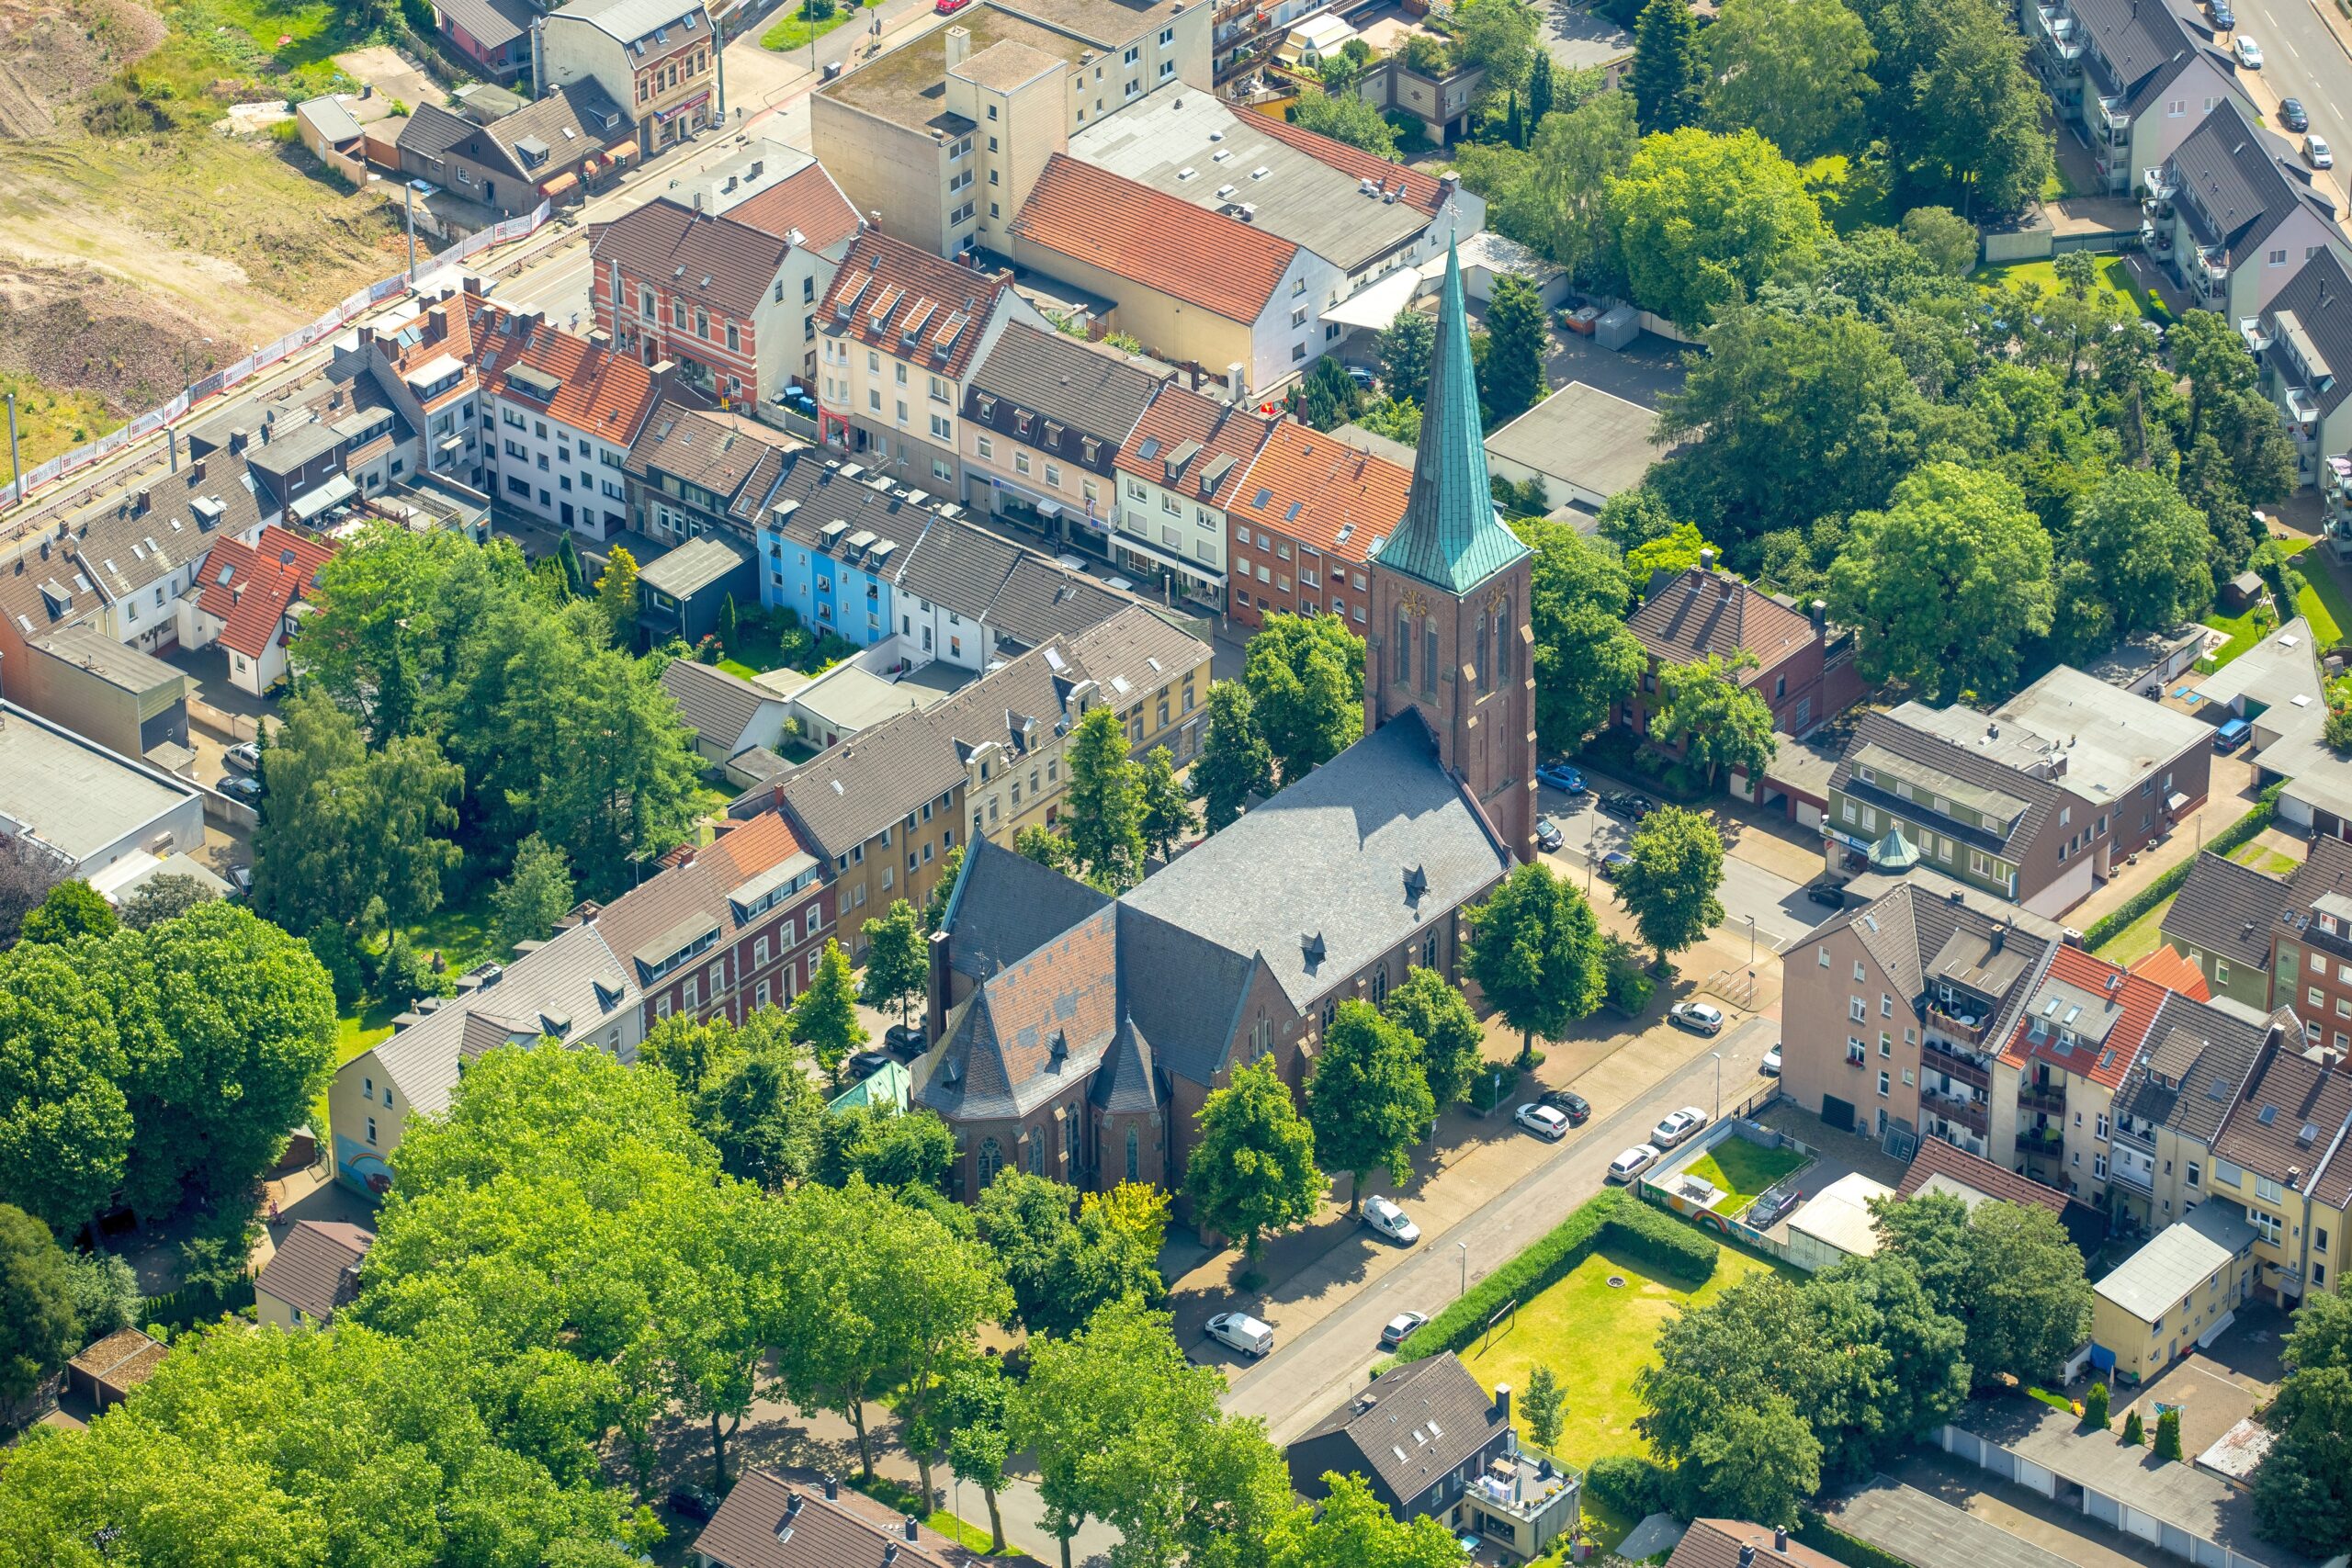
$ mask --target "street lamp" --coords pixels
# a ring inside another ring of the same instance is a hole
[[[1757,929],[1754,914],[1745,916],[1750,928],[1751,946],[1749,964],[1751,978],[1756,962]]]
[[[1714,1065],[1715,1085],[1715,1119],[1720,1120],[1722,1113],[1721,1106],[1722,1093],[1721,1073],[1723,1058],[1721,1051],[1711,1053]]]
[[[1466,1295],[1466,1263],[1467,1245],[1466,1240],[1457,1243],[1461,1267],[1461,1280],[1458,1295]]]

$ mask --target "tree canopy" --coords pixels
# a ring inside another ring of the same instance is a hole
[[[1704,108],[1710,127],[1722,132],[1753,129],[1797,164],[1856,146],[1862,141],[1867,101],[1877,89],[1868,71],[1876,54],[1865,24],[1840,0],[1727,0],[1702,39],[1709,73]]]
[[[1828,236],[1817,206],[1794,166],[1753,130],[1724,137],[1687,127],[1646,138],[1636,149],[1626,175],[1606,181],[1606,208],[1620,239],[1632,294],[1638,303],[1688,328],[1704,327],[1725,307],[1750,297],[1776,270],[1817,253]]]
[[[1646,665],[1646,655],[1624,623],[1632,589],[1622,560],[1581,535],[1572,524],[1523,518],[1513,525],[1532,552],[1530,613],[1539,743],[1548,751],[1572,751],[1608,721],[1612,704],[1632,693]]]
[[[1591,908],[1579,891],[1540,863],[1519,867],[1481,903],[1464,911],[1471,935],[1464,967],[1487,999],[1522,1036],[1522,1057],[1532,1055],[1535,1034],[1555,1035],[1597,1009],[1606,993],[1600,929]]]
[[[1364,642],[1335,615],[1275,614],[1269,616],[1250,641],[1241,682],[1250,694],[1251,716],[1287,786],[1362,737],[1363,720]]]
[[[1962,1322],[1966,1331],[1964,1355],[1980,1387],[2006,1375],[2021,1382],[2038,1382],[2051,1376],[2089,1330],[2092,1292],[2080,1253],[2050,1210],[2004,1201],[1981,1203],[1972,1210],[1951,1196],[1924,1194],[1906,1201],[1872,1203],[1873,1223],[1883,1239],[1883,1252],[1909,1261],[1938,1310]]]
[[[1321,1043],[1306,1092],[1308,1122],[1314,1131],[1317,1158],[1327,1168],[1351,1177],[1351,1205],[1360,1209],[1369,1178],[1377,1169],[1401,1183],[1410,1173],[1410,1150],[1434,1120],[1435,1107],[1417,1039],[1399,1024],[1362,1000],[1341,1001]]]
[[[1238,818],[1251,794],[1271,793],[1273,787],[1273,752],[1257,724],[1249,687],[1239,681],[1214,682],[1208,692],[1209,726],[1202,755],[1193,768],[1191,783],[1193,793],[1204,801],[1204,828],[1213,834]]]
[[[1199,1224],[1239,1240],[1252,1262],[1265,1235],[1311,1218],[1324,1196],[1326,1184],[1317,1164],[1314,1130],[1299,1112],[1270,1055],[1233,1071],[1226,1087],[1210,1091],[1198,1115],[1199,1138],[1186,1163],[1185,1186]]]
[[[1679,807],[1665,806],[1646,817],[1635,829],[1629,843],[1630,861],[1616,874],[1617,890],[1643,938],[1663,959],[1691,946],[1726,918],[1717,892],[1721,885],[1724,850],[1717,830],[1703,816]]]
[[[2254,1503],[2259,1533],[2317,1560],[2352,1551],[2352,1303],[2337,1292],[2307,1292],[2283,1341],[2287,1372],[2269,1405],[2259,1414],[2273,1440],[2254,1478]]]

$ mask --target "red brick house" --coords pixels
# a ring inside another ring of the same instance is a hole
[[[1865,689],[1856,662],[1853,635],[1828,626],[1824,606],[1816,600],[1807,615],[1716,567],[1712,550],[1702,551],[1701,563],[1655,588],[1628,625],[1649,656],[1649,667],[1635,691],[1620,706],[1618,719],[1637,735],[1648,734],[1648,705],[1662,665],[1697,663],[1712,656],[1732,663],[1744,652],[1754,657],[1757,666],[1741,673],[1739,682],[1770,705],[1777,732],[1800,739],[1858,701]]]

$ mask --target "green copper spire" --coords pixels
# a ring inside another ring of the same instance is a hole
[[[1496,515],[1483,442],[1483,429],[1455,245],[1450,241],[1414,474],[1403,519],[1377,553],[1380,566],[1461,594],[1528,552]]]

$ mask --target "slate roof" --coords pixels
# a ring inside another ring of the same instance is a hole
[[[727,217],[790,241],[797,232],[800,248],[820,252],[828,250],[857,231],[860,214],[821,164],[812,162],[784,179],[728,209]]]
[[[542,321],[524,328],[519,313],[485,301],[475,309],[473,326],[480,350],[476,367],[485,389],[527,405],[545,409],[549,419],[598,438],[618,450],[632,445],[659,401],[659,392],[647,367],[639,360]],[[537,373],[516,378],[516,369]]]
[[[492,51],[525,34],[538,13],[526,0],[436,0],[438,10]]]
[[[1693,1520],[1667,1562],[1667,1568],[1754,1568],[1758,1563],[1774,1568],[1838,1568],[1837,1561],[1791,1537],[1784,1551],[1775,1547],[1776,1532],[1771,1527],[1731,1519],[1703,1518]],[[1752,1562],[1744,1566],[1740,1555],[1742,1547],[1754,1548]]]
[[[257,660],[274,643],[288,609],[303,596],[335,549],[331,542],[293,533],[273,525],[264,528],[251,547],[232,537],[216,541],[198,576],[198,609],[224,622],[218,640],[232,650]]]
[[[355,1294],[345,1279],[345,1270],[360,1264],[374,1243],[375,1232],[349,1223],[305,1220],[294,1225],[255,1280],[255,1288],[298,1310],[306,1320],[324,1324]]]
[[[965,405],[969,412],[980,397],[990,396],[1045,419],[1119,445],[1133,431],[1163,378],[1138,368],[1121,356],[1091,347],[1069,335],[1017,321],[1009,323],[969,378]]]
[[[974,606],[970,613],[978,619],[979,608],[993,604],[1024,552],[1020,547],[978,527],[967,525],[941,527],[934,524],[924,531],[907,552],[896,585],[922,598],[955,607]]]
[[[621,141],[634,141],[635,132],[631,120],[594,81],[560,85],[513,113],[496,118],[481,128],[484,141],[497,154],[484,162],[503,163],[516,175],[537,185]],[[535,142],[542,154],[536,163],[530,160],[525,142]]]
[[[923,1090],[923,1101],[944,1113],[972,1120],[1013,1119],[1085,1082],[1112,1043],[1121,1023],[1116,949],[1118,909],[1110,906],[1086,917],[989,977],[949,1016],[944,1061]]]
[[[824,752],[782,780],[751,792],[741,800],[777,798],[820,852],[837,860],[884,827],[896,822],[924,803],[951,794],[967,775],[952,747],[941,744],[922,711],[910,710],[865,730]]]
[[[1297,245],[1260,228],[1056,152],[1010,225],[1014,237],[1041,249],[1081,262],[1236,322],[1253,323],[1273,304],[1273,295],[1300,251]]]
[[[1137,602],[1040,556],[1025,552],[1013,562],[1002,583],[978,616],[1001,636],[1018,645],[1035,647],[1054,637],[1081,634],[1114,618],[1125,616]],[[1177,637],[1190,642],[1189,634],[1176,633]],[[964,526],[956,524],[942,524],[942,528]]]
[[[969,841],[940,928],[949,933],[949,964],[954,971],[975,979],[986,979],[1109,904],[1112,899],[1094,888],[1015,853],[983,837]]]
[[[2332,227],[2336,214],[2333,203],[2308,183],[2293,152],[2253,120],[2234,97],[2217,106],[2175,151],[2168,162],[2181,189],[2195,198],[2184,208],[2202,243],[2224,246],[2233,267],[2256,257],[2266,238],[2298,209],[2310,209]]]
[[[879,1568],[893,1545],[892,1568],[957,1568],[986,1562],[919,1523],[910,1542],[904,1524],[881,1505],[842,1487],[837,1499],[826,1499],[821,1485],[804,1477],[793,1482],[773,1471],[761,1469],[743,1473],[693,1545],[701,1558],[734,1568]]]
[[[1896,1190],[1898,1199],[1911,1199],[1936,1179],[1981,1194],[1988,1199],[2044,1208],[2062,1214],[2070,1200],[2064,1193],[1976,1156],[1938,1136],[1919,1139],[1917,1148]]]
[[[1460,595],[1530,553],[1503,524],[1493,504],[1456,245],[1450,242],[1438,312],[1430,374],[1410,489],[1403,518],[1378,554],[1384,567]]]
[[[1909,819],[1934,818],[1939,829],[1958,840],[2020,858],[2073,795],[2058,784],[2004,759],[2015,751],[1996,755],[1952,739],[1958,724],[1917,703],[1905,703],[1892,713],[1862,712],[1855,716],[1852,739],[1830,780],[1830,787]],[[2006,831],[1936,816],[1930,801],[1897,797],[1883,781],[1891,766],[1916,782],[1949,781],[1973,792],[2005,797]],[[1860,767],[1871,766],[1882,782],[1865,784],[1857,773]],[[1959,714],[1981,729],[1982,716],[1959,709]]]
[[[971,366],[988,322],[1010,288],[1008,279],[952,263],[878,231],[869,230],[852,242],[823,297],[818,312],[820,330],[848,336],[864,344],[928,367],[931,373],[960,380]],[[910,330],[917,333],[913,344],[905,340]]]
[[[1354,1461],[1329,1467],[1377,1478],[1396,1496],[1409,1503],[1442,1481],[1485,1448],[1508,1424],[1487,1392],[1450,1351],[1392,1368],[1350,1397],[1295,1440],[1293,1447],[1338,1435],[1354,1450]]]
[[[1742,677],[1747,684],[1758,680],[1782,660],[1810,644],[1816,637],[1809,618],[1728,572],[1704,567],[1690,567],[1656,591],[1629,620],[1629,627],[1649,654],[1666,663],[1693,663],[1713,656],[1730,661],[1741,649],[1755,655],[1758,667]]]
[[[628,277],[651,281],[673,296],[741,321],[749,321],[762,303],[791,249],[789,242],[731,216],[698,212],[668,197],[657,197],[609,220],[589,224],[589,239],[596,276],[605,277],[616,263]]]
[[[1240,957],[1261,959],[1299,1011],[1446,912],[1477,898],[1510,871],[1512,863],[1439,761],[1425,727],[1400,721],[1377,729],[1130,891],[1122,902]],[[1303,938],[1320,935],[1321,957],[1311,954]],[[1421,891],[1408,886],[1418,871]]]
[[[2352,274],[2334,248],[2324,248],[2305,262],[2263,311],[2264,324],[2271,339],[2262,356],[2289,384],[2301,388],[2315,400],[2323,415],[2333,413],[2352,393]]]
[[[2166,940],[2211,953],[2237,965],[2261,970],[2268,964],[2273,933],[2282,911],[2292,904],[2290,882],[2207,851],[2198,855],[2160,927]]]
[[[729,501],[731,513],[738,506],[757,507],[765,501],[763,491],[773,485],[753,482],[763,475],[771,481],[781,473],[785,460],[795,448],[783,444],[786,438],[725,415],[681,408],[663,408],[647,423],[629,450],[625,471],[641,480],[657,472],[671,474]]]
[[[1220,400],[1205,397],[1171,378],[1162,382],[1127,440],[1117,449],[1116,468],[1207,504],[1222,507],[1239,492],[1251,466],[1282,420],[1264,417]],[[1178,459],[1188,446],[1194,450]]]
[[[2352,1161],[2341,1153],[2348,1122],[2352,1122],[2352,1074],[2333,1070],[2297,1053],[2295,1037],[2290,1036],[2284,1048],[2277,1048],[2261,1063],[2233,1105],[2211,1145],[2214,1155],[2277,1182],[2293,1185],[2339,1209],[2352,1192]]]
[[[1995,918],[1971,902],[1939,897],[1917,876],[1898,881],[1886,893],[1859,909],[1832,919],[1850,931],[1907,998],[1922,997],[1935,979],[1947,978],[1996,1005],[1985,1039],[1999,1039],[2021,1010],[2059,943],[2020,924]],[[2001,964],[1991,964],[1990,942],[1995,933],[2001,933]]]
[[[660,683],[678,705],[681,718],[702,738],[732,750],[766,705],[783,705],[785,698],[716,666],[705,666],[690,659],[673,659],[663,669]]]
[[[1090,1098],[1096,1106],[1111,1113],[1140,1113],[1151,1111],[1168,1097],[1168,1087],[1158,1070],[1151,1048],[1130,1015],[1125,1019],[1090,1088]]]
[[[710,39],[707,12],[699,0],[572,0],[551,15],[584,20],[624,44],[633,44],[665,28],[677,36],[650,55],[639,55],[633,62],[639,64],[674,51],[683,43]]]
[[[2098,49],[2084,51],[2083,62],[2095,81],[2105,76],[2100,92],[2124,96],[2127,107],[2134,113],[2195,59],[2199,44],[2162,0],[2149,0],[2145,5],[2131,0],[2068,0],[2068,8]]]
[[[1285,534],[1323,553],[1363,563],[1401,524],[1413,481],[1410,470],[1299,423],[1286,422],[1275,426],[1244,479],[1227,500],[1228,516]]]

